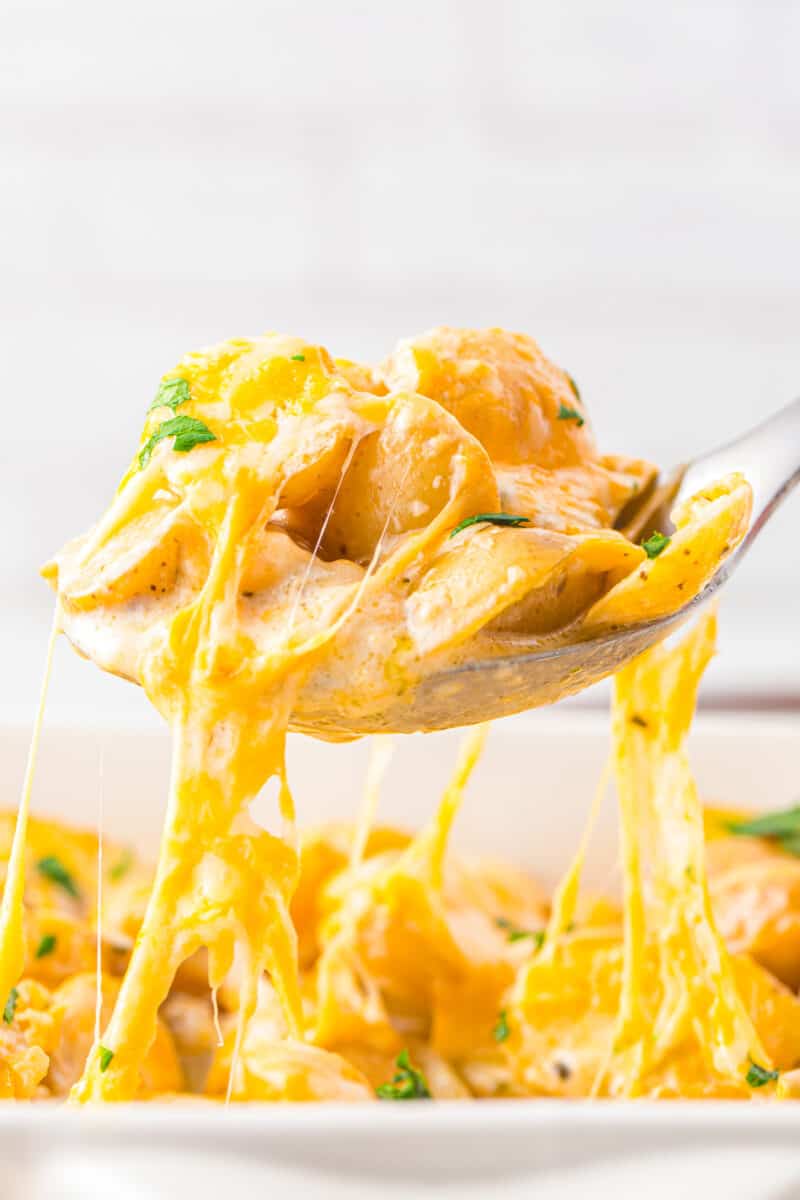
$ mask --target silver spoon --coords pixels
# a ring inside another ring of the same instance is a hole
[[[545,705],[580,691],[617,671],[622,665],[668,635],[711,598],[729,578],[774,511],[800,479],[800,397],[739,439],[662,475],[633,511],[624,512],[621,527],[634,540],[654,528],[670,534],[669,512],[674,505],[732,471],[740,471],[753,487],[754,499],[750,529],[736,550],[727,558],[697,596],[672,615],[587,640],[565,645],[460,665],[424,679],[411,694],[399,698],[379,713],[314,714],[313,722],[304,723],[302,714],[296,714],[291,727],[336,740],[378,731],[410,732],[473,724]]]

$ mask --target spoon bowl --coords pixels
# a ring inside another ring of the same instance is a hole
[[[550,648],[510,653],[504,656],[459,665],[423,679],[407,697],[399,697],[390,707],[374,712],[332,713],[320,712],[293,714],[291,730],[307,733],[326,740],[341,741],[368,734],[426,732],[479,723],[550,704],[577,693],[607,677],[677,628],[722,585],[730,573],[733,554],[700,594],[674,614],[613,633]],[[514,648],[524,645],[524,639],[514,638]]]

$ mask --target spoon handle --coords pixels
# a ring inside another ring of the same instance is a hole
[[[754,498],[752,523],[746,540],[751,541],[778,505],[800,480],[800,396],[788,405],[731,443],[716,449],[690,463],[682,479],[677,500],[689,496],[713,481],[733,471],[740,471],[752,486]]]

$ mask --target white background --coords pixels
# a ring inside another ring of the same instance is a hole
[[[127,5],[100,0],[5,0],[0,41],[0,338],[0,507],[4,545],[0,561],[0,715],[27,719],[33,706],[51,602],[35,570],[55,547],[96,519],[132,454],[156,381],[189,347],[270,327],[303,334],[349,356],[382,356],[396,338],[437,323],[500,324],[529,331],[578,378],[604,448],[670,463],[743,429],[800,391],[800,5],[789,0],[676,1],[405,0],[401,3],[308,0],[143,0]],[[722,657],[713,669],[707,694],[730,703],[749,697],[800,704],[798,496],[775,519],[731,586],[724,608]],[[133,688],[102,678],[62,649],[51,704],[58,717],[147,720],[145,703]]]

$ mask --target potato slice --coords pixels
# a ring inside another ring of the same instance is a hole
[[[568,624],[594,597],[593,587],[608,586],[608,575],[613,581],[634,570],[644,553],[612,530],[571,537],[542,530],[472,526],[448,542],[406,605],[409,632],[421,654],[461,643],[517,605],[516,619],[501,627],[518,633],[541,634]]]
[[[421,396],[400,394],[394,400],[383,429],[365,438],[359,446],[336,499],[323,544],[324,554],[368,562],[384,531],[390,538],[426,528],[451,500],[456,491],[460,498],[462,511],[453,520],[481,511],[498,511],[500,504],[493,468],[485,451],[441,406]]]
[[[583,405],[567,374],[548,361],[532,337],[499,329],[474,330],[438,327],[419,337],[400,342],[381,370],[390,389],[411,389],[437,401],[480,441],[494,461],[509,463],[534,463],[549,467],[577,462],[594,453],[594,441]]]
[[[748,529],[752,507],[752,488],[740,474],[732,474],[692,497],[672,513],[676,531],[666,548],[656,557],[647,561],[597,602],[588,613],[581,627],[585,633],[653,620],[673,614],[698,594],[714,574],[721,562],[736,548]]]

